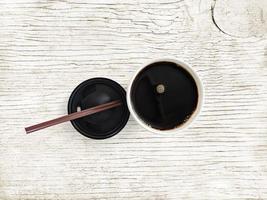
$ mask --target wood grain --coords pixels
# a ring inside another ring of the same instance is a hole
[[[0,5],[0,114],[1,125],[0,138],[0,200],[79,199],[206,199],[267,199],[267,20],[265,0],[244,0],[235,4],[231,1],[223,0],[137,0],[132,1],[120,0],[1,0]],[[169,135],[158,135],[147,132],[131,118],[125,128],[117,136],[101,141],[88,139],[76,132],[69,122],[64,124],[25,136],[23,126],[67,114],[67,103],[70,93],[80,82],[93,77],[107,77],[115,80],[126,88],[135,70],[148,60],[164,57],[175,58],[183,60],[190,64],[202,79],[205,91],[205,100],[203,109],[197,120],[186,130]]]

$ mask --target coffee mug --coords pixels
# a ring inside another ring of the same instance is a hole
[[[127,94],[127,104],[130,112],[137,122],[146,129],[154,133],[167,133],[179,131],[185,128],[194,121],[200,112],[203,102],[203,89],[201,81],[195,71],[186,63],[175,59],[157,59],[159,60],[154,60],[140,67],[135,73],[128,87]]]

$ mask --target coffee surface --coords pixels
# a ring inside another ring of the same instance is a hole
[[[157,62],[145,67],[136,77],[132,85],[131,96],[133,107],[140,118],[148,125],[156,129],[163,130],[173,129],[182,124],[191,116],[197,107],[198,99],[198,90],[194,79],[188,71],[174,63],[170,62]]]

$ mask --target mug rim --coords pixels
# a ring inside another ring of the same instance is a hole
[[[197,74],[192,68],[190,65],[183,61],[177,59],[169,58],[160,58],[162,59],[157,59],[151,60],[140,67],[139,68],[134,74],[130,81],[130,83],[128,86],[126,95],[127,103],[130,112],[134,118],[142,127],[151,132],[156,133],[173,133],[177,131],[179,131],[188,127],[196,118],[200,113],[201,109],[203,105],[204,98],[204,94],[202,82]],[[145,68],[150,65],[154,63],[161,62],[170,62],[174,63],[178,66],[181,67],[187,71],[193,78],[197,86],[198,94],[198,100],[196,109],[186,122],[183,123],[174,128],[166,130],[161,130],[154,128],[143,121],[134,110],[131,99],[131,92],[133,83],[138,74]]]

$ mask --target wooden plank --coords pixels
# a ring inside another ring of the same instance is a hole
[[[147,0],[134,1],[114,0],[83,1],[61,0],[48,1],[42,0],[1,0],[0,5],[0,113],[1,126],[0,137],[0,199],[111,199],[262,199],[267,199],[267,61],[266,2],[262,0],[244,1],[237,3],[225,0],[161,0],[157,1]],[[137,68],[151,59],[169,57],[183,60],[190,64],[202,79],[205,91],[205,102],[201,114],[193,125],[181,132],[169,135],[158,135],[147,132],[131,118],[124,130],[114,137],[103,141],[90,140],[77,133],[69,123],[47,129],[27,136],[23,127],[66,114],[68,97],[77,84],[92,77],[107,77],[115,80],[126,88],[132,75]]]

